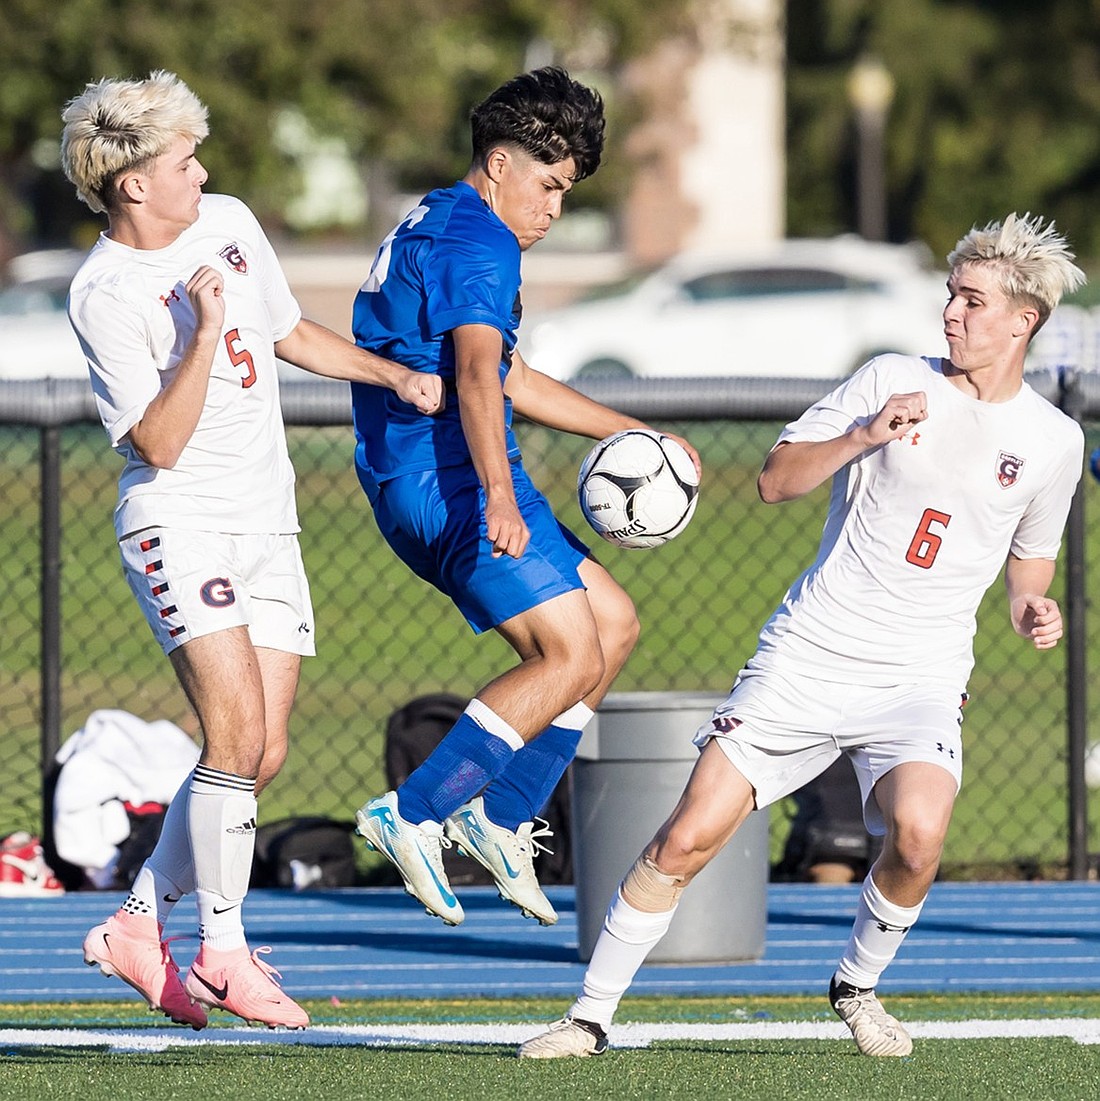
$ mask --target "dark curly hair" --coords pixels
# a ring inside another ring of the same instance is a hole
[[[593,174],[599,166],[603,147],[605,123],[602,99],[598,93],[573,79],[560,67],[545,67],[513,78],[498,88],[471,112],[473,158],[481,162],[495,146],[513,144],[542,163],[555,164],[572,157],[576,167],[574,180],[581,180]]]

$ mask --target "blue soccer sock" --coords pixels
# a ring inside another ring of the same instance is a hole
[[[491,821],[513,831],[522,823],[530,821],[542,811],[575,755],[584,727],[593,716],[592,710],[582,703],[578,703],[553,721],[547,729],[516,753],[505,769],[488,787],[484,796],[485,812]]]
[[[491,780],[502,772],[523,743],[517,732],[486,705],[475,698],[425,762],[419,766],[397,790],[399,814],[407,821],[417,824],[427,820],[441,822],[463,804],[477,795]]]

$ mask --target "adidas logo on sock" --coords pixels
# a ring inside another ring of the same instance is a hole
[[[226,832],[232,834],[246,834],[256,831],[256,818],[252,818],[238,826],[227,828]]]

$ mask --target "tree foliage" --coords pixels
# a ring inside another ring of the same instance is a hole
[[[70,0],[51,6],[43,0],[6,0],[0,7],[0,236],[64,236],[77,209],[67,184],[49,165],[60,135],[60,108],[89,81],[105,76],[141,77],[156,67],[177,72],[211,108],[211,135],[202,153],[213,187],[245,195],[260,215],[277,219],[287,193],[296,186],[291,167],[272,139],[277,114],[288,104],[300,109],[318,133],[342,137],[361,164],[386,163],[401,187],[420,188],[461,174],[469,160],[467,110],[499,83],[533,63],[556,62],[602,88],[613,124],[630,106],[615,99],[612,76],[619,66],[677,23],[686,0],[650,0],[643,8],[628,0],[313,0]],[[615,183],[615,171],[597,176],[579,197],[597,198]],[[612,125],[612,142],[622,137]]]
[[[617,77],[622,64],[681,26],[686,10],[706,11],[703,0],[350,0],[67,0],[5,0],[0,7],[0,254],[5,237],[27,243],[71,237],[75,220],[89,220],[54,165],[63,103],[100,75],[141,76],[158,67],[177,71],[211,107],[212,136],[202,151],[214,188],[243,194],[265,219],[274,222],[297,187],[296,170],[273,139],[276,120],[285,106],[296,105],[318,134],[341,137],[364,170],[381,164],[400,190],[418,190],[456,176],[466,167],[468,108],[494,86],[525,67],[552,59],[600,87],[608,101],[611,139],[604,169],[577,191],[576,201],[610,206],[622,196],[630,164],[621,147],[635,110]],[[881,57],[897,82],[887,136],[887,183],[891,239],[923,238],[941,256],[967,227],[1014,209],[1045,213],[1058,219],[1084,255],[1100,256],[1100,216],[1093,197],[1100,174],[1100,0],[904,0],[787,0],[788,90],[788,225],[791,233],[819,235],[855,229],[855,136],[846,84],[853,65],[864,53]]]
[[[1054,216],[1083,256],[1100,256],[1100,212],[1094,199],[1100,170],[1100,5],[1090,0],[920,0],[886,4],[873,0],[788,0],[788,187],[790,232],[817,234],[852,229],[855,223],[855,136],[845,83],[854,63],[864,53],[880,58],[894,77],[897,92],[889,114],[886,155],[891,238],[925,240],[941,257],[972,224],[998,219],[1013,209]]]

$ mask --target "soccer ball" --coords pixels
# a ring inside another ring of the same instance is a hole
[[[604,539],[622,548],[646,548],[658,546],[673,538],[686,528],[695,510],[698,496],[698,477],[692,459],[684,448],[670,437],[651,430],[629,429],[611,435],[597,444],[584,459],[578,476],[578,493],[581,510],[589,524]]]

